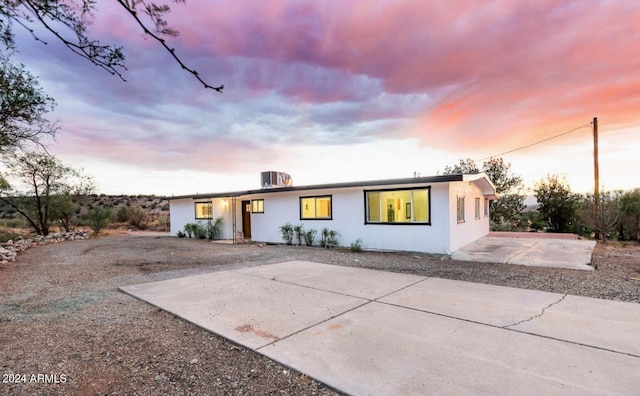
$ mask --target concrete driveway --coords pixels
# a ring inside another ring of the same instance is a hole
[[[511,264],[531,266],[563,268],[585,270],[593,270],[591,263],[593,251],[596,245],[596,241],[573,239],[571,234],[533,233],[513,233],[507,232],[497,233],[493,232],[452,253],[451,258],[455,260]]]
[[[357,395],[440,394],[569,395],[637,395],[640,388],[640,304],[626,303],[426,277],[298,261],[213,273],[125,287],[121,290],[297,370],[346,393]]]

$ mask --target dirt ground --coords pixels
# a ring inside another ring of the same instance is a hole
[[[640,244],[599,244],[594,253],[595,272],[481,263],[458,262],[435,256],[406,253],[378,253],[289,246],[229,245],[143,233],[133,233],[80,241],[67,242],[32,248],[20,254],[16,262],[0,265],[0,395],[155,395],[159,394],[232,395],[331,395],[335,391],[301,374],[190,324],[119,291],[117,287],[214,271],[293,260],[303,260],[470,281],[640,303]]]

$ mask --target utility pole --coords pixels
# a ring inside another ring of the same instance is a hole
[[[596,224],[599,224],[600,214],[600,207],[599,174],[598,151],[598,128],[597,117],[594,117],[592,123],[593,127],[594,149],[594,213]],[[597,241],[600,240],[600,230],[596,229],[595,232],[595,238]]]

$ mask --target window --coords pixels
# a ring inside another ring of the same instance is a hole
[[[195,202],[195,219],[212,219],[213,217],[213,207],[212,202]]]
[[[251,200],[251,212],[254,213],[264,213],[264,200],[262,199]]]
[[[480,219],[481,215],[480,214],[480,198],[475,198],[475,219]]]
[[[425,188],[400,190],[387,190],[365,191],[365,223],[411,224],[415,223],[424,224],[430,224],[430,187]]]
[[[332,219],[332,196],[316,196],[314,197],[300,197],[300,220],[309,219]]]
[[[465,221],[465,212],[464,210],[465,202],[464,196],[460,197],[457,197],[457,219],[458,223],[464,223]]]
[[[484,198],[484,217],[489,217],[489,209],[490,203],[489,199]]]

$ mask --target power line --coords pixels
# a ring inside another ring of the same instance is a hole
[[[575,128],[542,140],[533,143],[514,149],[499,154],[493,155],[476,161],[481,162],[495,157],[499,157],[517,151],[528,148],[535,145],[540,144],[553,139],[563,136],[576,131],[582,128],[591,126],[591,124],[585,124]]]

